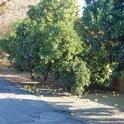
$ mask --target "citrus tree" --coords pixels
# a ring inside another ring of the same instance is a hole
[[[112,77],[117,75],[116,70],[117,66],[119,65],[123,65],[124,51],[124,24],[123,17],[124,19],[124,3],[123,1],[105,0],[101,0],[95,1],[96,0],[88,2],[87,6],[84,8],[83,15],[79,24],[80,24],[80,34],[89,48],[88,54],[86,58],[92,71],[92,80],[98,83],[106,86],[110,86]]]
[[[81,94],[84,92],[84,88],[90,84],[90,71],[87,66],[87,62],[83,61],[79,54],[85,52],[85,45],[75,29],[75,22],[78,18],[79,20],[78,13],[79,11],[77,1],[73,0],[44,0],[39,3],[39,4],[35,6],[31,6],[29,11],[28,12],[28,17],[20,22],[16,24],[16,26],[13,32],[13,39],[10,45],[14,47],[13,48],[11,56],[12,57],[15,64],[18,69],[24,71],[28,71],[32,73],[34,72],[37,74],[43,75],[44,79],[44,82],[46,82],[49,73],[51,72],[55,74],[57,78],[58,78],[63,81],[65,85],[65,89],[69,90],[76,94]]]

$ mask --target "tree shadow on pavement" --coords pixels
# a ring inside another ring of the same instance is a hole
[[[85,123],[86,124],[87,122],[76,120],[71,117],[68,113],[61,111],[58,110],[54,108],[46,102],[41,99],[38,97],[27,92],[23,89],[20,88],[22,87],[14,84],[11,84],[11,82],[7,81],[2,78],[0,78],[0,124],[81,124]]]

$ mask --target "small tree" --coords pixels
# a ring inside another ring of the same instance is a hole
[[[31,7],[31,8],[28,13],[29,16],[31,20],[35,21],[39,27],[41,34],[42,40],[41,38],[40,47],[40,52],[41,64],[38,68],[42,68],[41,71],[44,76],[46,81],[49,71],[51,71],[55,72],[58,77],[59,78],[63,80],[66,88],[67,88],[68,86],[71,91],[73,86],[73,91],[76,91],[75,93],[81,93],[84,89],[83,89],[86,84],[87,86],[90,82],[89,77],[89,70],[84,68],[87,68],[85,62],[83,67],[83,61],[79,59],[77,55],[78,54],[83,50],[82,47],[81,39],[80,38],[73,27],[74,27],[74,24],[78,17],[77,15],[78,13],[78,5],[75,0],[70,0],[66,1],[62,0],[44,0],[36,6]],[[80,87],[80,91],[78,92],[76,90],[76,87]],[[82,70],[83,73],[81,73],[81,68]],[[75,71],[74,67],[75,68],[77,69]],[[76,73],[80,73],[79,75]]]
[[[47,65],[52,65],[48,67],[51,67],[52,71],[54,71],[58,78],[62,79],[64,82],[66,88],[74,93],[78,94],[83,92],[84,90],[84,86],[88,86],[88,85],[90,82],[90,73],[88,69],[87,68],[86,63],[81,60],[77,55],[82,51],[81,42],[80,38],[77,34],[72,25],[73,24],[61,22],[59,23],[46,29],[43,35],[44,37],[44,41],[42,38],[42,43],[43,45],[41,49],[41,54],[42,58],[41,62],[42,62]],[[77,89],[78,86],[78,91]]]

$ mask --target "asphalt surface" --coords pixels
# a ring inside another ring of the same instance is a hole
[[[74,120],[69,114],[61,111],[59,111],[49,105],[48,103],[41,100],[40,97],[38,97],[29,93],[28,92],[23,90],[19,85],[16,85],[10,82],[5,80],[2,78],[0,78],[0,124],[86,124],[88,123],[84,121],[84,122],[78,120]]]

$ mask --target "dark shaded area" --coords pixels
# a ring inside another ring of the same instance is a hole
[[[12,93],[25,95],[23,94],[29,94],[28,91],[27,91],[23,89],[22,91],[21,87],[22,89],[21,85],[13,83],[11,83],[8,81],[1,78],[0,79],[0,93]]]
[[[34,96],[22,89],[20,85],[16,85],[12,83],[1,78],[0,79],[0,124],[29,124],[27,123],[33,124],[37,123],[50,124],[81,124],[85,123],[86,124],[87,122],[75,120],[66,112],[58,110],[52,107],[46,102],[42,101],[39,97]]]
[[[45,102],[37,100],[22,99],[18,99],[12,98],[14,99],[0,99],[0,105],[9,103],[10,107],[8,109],[10,113],[9,115],[13,115],[14,113],[14,111],[12,110],[16,109],[18,117],[17,118],[21,119],[21,117],[25,119],[25,122],[27,123],[29,122],[29,118],[27,121],[25,118],[28,116],[27,112],[28,112],[31,118],[31,122],[32,120],[33,119],[40,118],[40,114],[45,114],[45,118],[48,119],[48,114],[51,118],[51,110],[53,114],[57,112],[57,114],[62,114],[63,117],[63,114],[67,116],[67,118],[70,118],[69,124],[73,124],[71,117],[69,115],[72,113],[82,113],[79,115],[83,116],[84,121],[82,122],[81,123],[81,124],[85,123],[98,124],[124,124],[124,118],[112,118],[110,116],[113,114],[113,109],[111,108],[104,108],[100,107],[96,108],[89,108],[91,109],[86,108],[73,110],[67,110],[73,106],[65,105],[64,106],[65,109],[58,109],[56,110],[50,106]],[[17,95],[30,95],[30,93],[28,93],[28,91],[23,90],[21,85],[16,85],[7,81],[3,79],[0,79],[0,93],[13,93]],[[118,103],[115,98],[114,102],[113,100],[109,98],[105,98],[105,99],[102,97],[108,97],[101,94],[101,97],[95,96],[95,94],[93,95],[82,96],[81,100],[82,99],[88,99],[94,101],[95,99],[99,100],[97,102],[105,105],[109,105],[114,107],[114,105],[118,105],[117,106],[116,108],[120,110],[122,112],[124,112],[124,107],[116,103]],[[54,97],[59,96],[64,96],[64,93],[60,91],[60,93],[54,91],[54,90],[47,88],[44,87],[43,89],[40,89],[40,93],[39,95]],[[53,104],[57,106],[57,108],[63,108],[63,103],[64,102],[50,102]],[[25,115],[19,117],[20,114],[21,116],[21,111],[25,111],[23,112],[27,114]],[[63,123],[57,122],[61,124],[66,124],[65,119],[66,121],[65,117],[64,120],[61,121]],[[95,116],[99,118],[93,118],[90,120],[91,119],[87,118],[91,116]],[[119,100],[123,99],[123,93],[122,95],[118,97],[121,98],[117,100]],[[102,116],[106,116],[110,117],[111,118],[102,118]],[[34,104],[32,109],[29,108],[31,108],[30,104]],[[22,109],[20,109],[22,105],[26,106]],[[43,106],[38,107],[41,103]],[[65,103],[73,103],[68,101]],[[18,122],[13,122],[11,123],[15,124]],[[17,105],[19,106],[16,108],[15,107]],[[78,124],[78,122],[79,121],[75,122],[77,124]],[[2,113],[6,113],[4,112],[6,111],[2,112]],[[120,102],[122,101],[119,102],[122,104],[124,104]],[[45,105],[45,106],[43,105],[44,103]],[[9,122],[11,120],[10,118]],[[48,121],[47,124],[49,124]],[[32,113],[33,110],[33,115]],[[0,115],[1,118],[1,113]],[[24,83],[23,85],[25,85]],[[62,105],[60,105],[61,103]],[[8,118],[9,120],[9,117]]]
[[[69,112],[73,114],[71,115],[76,115],[74,114],[79,113],[81,114],[77,117],[80,118],[80,116],[83,120],[88,121],[89,124],[124,124],[124,118],[114,118],[111,116],[113,113],[112,111],[114,110],[111,108],[88,108],[90,109],[86,108],[84,108],[82,109],[69,110],[67,111],[71,111]],[[67,109],[72,107],[73,106],[65,105],[64,106],[65,110],[67,110]],[[57,104],[55,105],[60,104],[61,104],[61,102],[57,103],[59,102],[54,102],[51,104]],[[63,105],[58,105],[61,107],[63,107]]]

